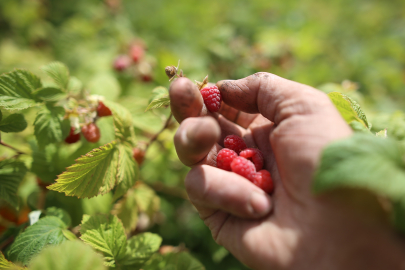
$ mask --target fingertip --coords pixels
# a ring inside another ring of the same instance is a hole
[[[218,140],[221,134],[220,128],[217,122],[211,117],[196,117],[194,118],[186,118],[181,124],[174,138],[175,147],[180,160],[186,165],[191,166],[199,162],[204,159]]]
[[[197,86],[187,78],[182,77],[173,81],[170,87],[169,92],[171,110],[176,120],[180,122],[189,117],[195,117],[200,115],[203,106],[203,102],[202,97],[198,90]]]

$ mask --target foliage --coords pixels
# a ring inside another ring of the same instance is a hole
[[[84,214],[95,217],[102,213],[112,220],[121,220],[115,225],[127,238],[125,255],[115,267],[131,268],[122,261],[145,263],[142,269],[202,269],[199,259],[207,269],[247,269],[212,240],[210,233],[186,198],[183,181],[188,170],[178,161],[172,141],[176,126],[169,116],[167,90],[169,82],[163,71],[165,66],[176,64],[181,58],[181,67],[192,80],[202,80],[207,73],[212,81],[241,78],[258,71],[264,71],[314,86],[327,93],[353,129],[364,134],[332,145],[326,149],[314,186],[318,192],[332,192],[341,188],[374,192],[382,183],[373,177],[376,168],[357,162],[367,154],[381,161],[380,173],[400,177],[404,169],[398,157],[405,142],[404,84],[403,79],[405,60],[403,31],[405,2],[399,0],[387,1],[321,1],[309,0],[303,2],[273,1],[189,1],[73,0],[69,1],[1,0],[0,5],[0,140],[13,148],[0,145],[0,208],[12,208],[22,223],[10,225],[3,233],[0,227],[0,244],[22,236],[43,222],[52,220],[67,230],[56,227],[63,244],[41,250],[29,265],[30,269],[86,269],[105,269],[103,255],[111,263],[114,257],[78,240],[68,240],[80,235],[78,228]],[[81,125],[94,120],[102,133],[98,143],[89,143],[82,137],[77,143],[70,145],[64,142],[71,126],[79,134]],[[391,223],[403,233],[404,202],[395,199],[390,190],[383,189],[373,195],[391,201]],[[145,56],[121,72],[113,68],[114,58],[127,53],[134,44],[145,46]],[[127,252],[143,245],[132,240],[143,236],[145,231],[153,232],[154,239],[144,251]],[[164,254],[158,250],[160,243],[171,246],[185,245],[192,255],[186,252]],[[98,118],[94,110],[100,100],[113,111],[113,116]],[[145,161],[139,167],[131,155],[134,147],[146,151]],[[0,263],[10,264],[9,260],[20,253],[15,245],[11,258],[8,254],[10,244],[1,249],[6,256]],[[40,210],[39,221],[30,227],[26,212]],[[352,183],[339,182],[338,175],[358,176]],[[99,232],[111,232],[105,221],[99,227]],[[341,158],[353,160],[353,166],[346,166]],[[374,138],[374,134],[387,140]],[[69,253],[72,257],[59,255]]]

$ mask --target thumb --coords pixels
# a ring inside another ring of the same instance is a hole
[[[270,73],[260,72],[239,80],[229,80],[219,81],[217,85],[221,93],[223,101],[227,104],[239,110],[249,113],[260,113],[271,121],[277,125],[283,120],[296,114],[309,114],[323,110],[336,110],[327,95],[309,86],[285,79]]]

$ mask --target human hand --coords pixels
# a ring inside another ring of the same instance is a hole
[[[253,269],[399,269],[405,249],[388,228],[379,223],[371,222],[342,205],[338,204],[326,197],[315,197],[311,194],[310,185],[323,148],[332,141],[350,136],[352,132],[326,95],[310,87],[266,73],[258,73],[241,80],[217,82],[223,101],[220,113],[208,113],[196,86],[186,78],[179,78],[172,83],[170,90],[171,108],[174,116],[181,124],[174,139],[177,152],[181,161],[192,168],[184,182],[191,201],[210,230],[215,240],[226,248],[238,259]],[[275,184],[274,194],[270,197],[248,180],[234,173],[215,168],[217,152],[222,148],[223,138],[232,133],[243,137],[249,147],[257,147],[263,152],[265,159],[264,168],[270,171]],[[208,115],[213,117],[200,117]]]

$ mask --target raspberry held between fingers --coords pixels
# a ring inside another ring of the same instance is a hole
[[[210,112],[218,112],[221,106],[221,100],[222,102],[221,94],[217,86],[210,86],[208,87],[204,87],[200,92],[203,98],[205,104],[207,108]]]
[[[224,140],[224,147],[233,150],[238,154],[243,150],[247,148],[246,144],[242,138],[236,135],[228,135]]]
[[[236,152],[230,149],[224,148],[223,147],[218,153],[216,161],[217,161],[217,167],[224,170],[229,171],[231,171],[231,164],[234,158],[238,157],[238,156]]]
[[[238,157],[234,158],[231,164],[231,166],[232,172],[236,173],[246,178],[251,181],[253,181],[256,171],[254,164],[250,161],[245,158],[241,157]]]
[[[254,174],[253,180],[252,182],[257,186],[267,193],[272,193],[274,189],[274,184],[270,174],[267,170],[260,170],[260,171]]]
[[[263,167],[264,159],[262,152],[259,149],[255,148],[248,148],[242,151],[241,151],[239,155],[253,162],[256,168],[256,171],[260,171]]]

